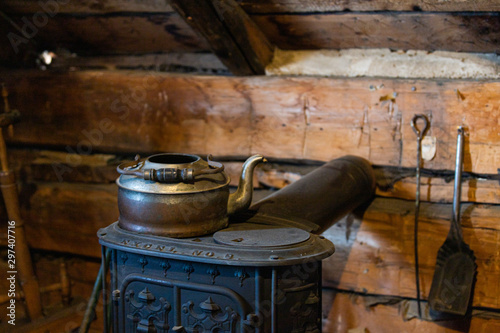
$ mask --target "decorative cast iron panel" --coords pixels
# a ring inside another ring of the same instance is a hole
[[[127,326],[129,332],[162,333],[167,333],[170,327],[168,321],[168,314],[171,309],[171,305],[165,298],[161,297],[157,300],[156,296],[145,287],[135,298],[136,291],[132,290],[128,291],[125,296],[125,301],[127,304]]]
[[[184,317],[183,322],[186,322],[186,330],[190,333],[215,332],[222,333],[232,333],[236,332],[236,324],[239,318],[238,314],[228,305],[223,311],[220,306],[211,299],[210,295],[206,300],[200,303],[198,307],[201,311],[199,312],[195,311],[195,304],[191,300],[182,305],[182,310]]]

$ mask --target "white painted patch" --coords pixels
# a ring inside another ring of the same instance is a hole
[[[436,51],[432,52],[414,50],[394,52],[388,49],[348,49],[337,51],[333,50],[301,51],[285,51],[276,49],[272,63],[266,67],[266,75],[310,75],[348,77],[363,77],[414,78],[430,79],[435,78],[464,79],[500,79],[500,56],[495,54],[482,54]]]
[[[431,160],[435,157],[437,149],[436,150],[437,145],[437,141],[436,137],[430,136],[425,136],[422,140],[422,156],[423,160],[429,161]]]

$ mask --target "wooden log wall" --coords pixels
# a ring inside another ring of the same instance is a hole
[[[62,73],[9,71],[1,73],[11,91],[11,104],[23,112],[23,120],[15,129],[15,135],[9,141],[20,174],[25,180],[22,193],[31,244],[35,248],[98,257],[100,253],[95,234],[97,229],[117,219],[115,175],[114,169],[120,160],[135,153],[165,151],[210,153],[231,161],[228,168],[235,179],[243,156],[258,152],[264,153],[274,162],[257,170],[257,188],[281,188],[318,166],[319,162],[306,164],[308,160],[324,161],[352,153],[375,162],[379,195],[364,214],[362,221],[339,223],[326,233],[337,245],[337,253],[325,262],[325,286],[359,293],[414,298],[412,237],[414,197],[415,136],[409,122],[414,113],[431,113],[431,134],[439,138],[436,158],[424,163],[425,183],[421,216],[420,233],[422,298],[428,294],[437,251],[447,233],[451,212],[453,162],[456,134],[454,123],[464,123],[469,129],[466,148],[464,199],[462,222],[465,238],[477,254],[478,272],[474,306],[493,310],[500,308],[496,287],[500,284],[499,232],[497,223],[499,196],[497,165],[498,122],[499,100],[497,82],[443,81],[434,82],[401,80],[357,79],[195,77],[184,75],[130,72],[86,72]],[[396,101],[380,101],[393,92],[397,93]],[[154,88],[142,90],[141,84],[155,82]],[[454,89],[460,89],[465,99],[458,98]],[[370,90],[373,85],[384,88]],[[470,116],[471,108],[477,116]]]
[[[368,1],[324,0],[304,1],[290,0],[274,1],[237,1],[253,21],[240,20],[235,15],[226,17],[235,27],[256,25],[271,44],[282,49],[300,50],[305,49],[386,48],[396,50],[438,50],[468,52],[499,52],[500,28],[499,3],[494,0],[470,1],[402,1],[386,0]],[[34,0],[5,0],[0,5],[1,16],[0,29],[6,32],[0,42],[0,60],[10,65],[34,65],[36,55],[44,50],[54,51],[59,54],[59,62],[67,63],[65,59],[83,58],[78,67],[89,67],[86,58],[98,58],[92,66],[104,66],[107,62],[106,57],[111,55],[134,56],[148,56],[165,53],[208,52],[212,46],[202,35],[208,35],[202,28],[201,35],[192,30],[167,1],[151,0],[101,0],[97,2],[87,1],[46,1],[51,5]],[[248,44],[258,43],[251,36],[261,33],[255,29],[246,28],[241,31],[228,33],[244,41],[239,47],[247,48]],[[223,11],[231,10],[234,15],[233,0],[215,1],[212,5]],[[268,46],[254,49],[250,48],[247,53],[257,52],[256,58],[268,58]],[[172,71],[171,60],[160,63]],[[232,58],[229,54],[218,54],[222,60]],[[189,63],[177,64],[185,70]],[[210,42],[220,43],[215,35]]]
[[[498,330],[500,306],[500,172],[500,80],[352,78],[236,76],[207,76],[198,74],[229,74],[226,63],[208,52],[213,46],[187,24],[167,2],[155,0],[106,0],[58,2],[57,12],[25,43],[21,42],[17,53],[8,39],[0,39],[0,80],[8,87],[10,104],[24,116],[7,141],[12,165],[17,172],[30,245],[41,257],[37,270],[47,284],[51,278],[44,266],[49,252],[74,264],[70,271],[76,285],[73,295],[87,297],[97,270],[100,253],[95,232],[117,219],[115,168],[122,160],[162,151],[206,154],[211,153],[224,162],[234,181],[245,157],[260,152],[271,160],[256,171],[256,197],[285,186],[327,161],[348,154],[361,156],[373,163],[377,179],[377,196],[365,211],[347,216],[324,234],[336,244],[336,253],[324,263],[325,332],[346,332],[352,328],[364,332],[406,331],[411,332],[489,332]],[[389,48],[395,50],[441,50],[480,53],[500,52],[500,6],[497,1],[362,1],[240,0],[238,4],[274,46],[285,49]],[[437,252],[447,234],[451,217],[456,128],[460,124],[467,127],[461,221],[465,239],[476,253],[478,272],[473,304],[475,312],[468,324],[455,321],[437,323],[404,317],[415,298],[413,245],[416,139],[409,122],[415,113],[427,114],[432,124],[428,135],[435,139],[436,156],[424,162],[419,233],[421,298],[427,299]],[[0,4],[0,32],[22,34],[22,26],[39,12],[49,13],[36,0],[5,1]],[[57,56],[45,72],[38,70],[42,50],[53,51]]]

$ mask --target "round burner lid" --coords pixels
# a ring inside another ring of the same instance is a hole
[[[289,246],[304,242],[310,238],[310,234],[303,230],[296,228],[263,228],[260,226],[257,228],[246,228],[242,229],[238,228],[230,228],[221,230],[212,235],[216,243],[233,246],[244,247],[278,247]]]

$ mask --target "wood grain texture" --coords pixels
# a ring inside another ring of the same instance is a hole
[[[227,11],[227,6],[223,8],[222,22],[214,13],[211,5],[197,1],[189,12],[183,7],[182,12],[190,24],[199,32],[205,31],[203,39],[173,11],[153,12],[93,13],[76,12],[59,13],[50,18],[44,13],[46,21],[41,20],[36,32],[29,43],[19,45],[23,49],[32,46],[38,51],[64,49],[78,54],[91,55],[141,54],[159,52],[194,52],[214,50],[219,57],[226,62],[243,51],[248,54],[250,60],[256,58],[264,65],[269,55],[269,44],[287,50],[365,48],[383,48],[408,50],[412,49],[432,51],[437,50],[484,53],[500,53],[500,16],[498,12],[419,13],[397,12],[380,13],[366,12],[352,12],[309,14],[253,14],[249,20],[245,12],[233,3],[233,11]],[[17,12],[7,15],[22,28],[25,24],[22,19],[33,22],[34,14]],[[12,32],[20,36],[20,32],[10,25],[2,24],[2,42],[8,44],[8,33]],[[229,47],[233,41],[242,48]],[[236,9],[241,15],[234,15]],[[178,2],[185,7],[185,2]]]
[[[444,13],[402,13],[398,12],[384,13],[322,13],[307,15],[274,14],[251,15],[255,21],[267,35],[269,40],[281,49],[291,50],[312,49],[382,48],[409,50],[415,49],[432,51],[437,50],[463,52],[496,53],[500,52],[500,17],[498,13],[483,13],[479,14],[463,13],[456,14]]]
[[[40,249],[100,258],[101,251],[97,236],[97,230],[118,220],[117,193],[116,185],[100,185],[56,183],[38,183],[32,185],[21,194],[24,205],[24,213],[27,221],[26,225],[28,242],[31,248]]]
[[[462,185],[461,202],[472,202],[500,204],[500,186],[498,180],[464,179]],[[421,196],[419,200],[433,202],[451,202],[453,197],[454,190],[452,181],[441,178],[422,177],[420,190]],[[390,197],[411,200],[415,200],[416,194],[416,181],[415,177],[409,177],[395,182],[390,189],[377,188],[377,195],[385,197]]]
[[[8,15],[21,29],[25,24],[23,19],[31,23],[35,30],[29,43],[18,43],[18,56],[27,48],[34,46],[40,53],[44,50],[57,51],[61,49],[80,55],[105,55],[128,54],[139,54],[161,52],[196,52],[209,50],[208,44],[193,31],[175,12],[169,12],[146,15],[114,15],[110,16],[96,15],[72,15],[60,14],[50,18],[45,14],[46,21],[40,21],[39,27],[34,26],[34,15],[27,14],[23,15],[17,14]],[[2,34],[2,41],[8,43],[8,34],[15,34],[20,37],[24,36],[14,27],[4,23],[5,30]]]
[[[241,78],[175,75],[141,72],[90,71],[71,73],[53,73],[25,71],[0,72],[0,77],[9,87],[12,107],[20,110],[23,119],[15,128],[15,137],[8,142],[32,146],[55,146],[65,151],[80,154],[103,152],[123,153],[180,152],[226,156],[248,156],[254,153],[261,153],[268,157],[327,161],[348,154],[361,156],[378,165],[414,167],[416,158],[416,137],[410,125],[413,114],[426,113],[431,120],[431,128],[428,134],[437,138],[437,152],[435,158],[424,163],[423,168],[453,170],[456,144],[456,125],[467,126],[468,135],[465,142],[464,171],[495,175],[500,164],[500,82],[484,81],[409,80],[364,78],[350,79],[271,77]]]
[[[9,149],[9,162],[16,172],[17,178],[29,182],[55,182],[101,184],[113,184],[118,176],[115,168],[123,161],[133,160],[133,156],[106,154],[81,155],[49,150]],[[254,188],[280,189],[298,180],[304,175],[317,168],[322,163],[315,163],[311,165],[303,164],[299,162],[276,160],[272,163],[259,164],[254,173]],[[414,177],[415,169],[409,169],[385,167],[375,166],[375,173],[378,196],[397,198],[408,200],[415,200],[416,185]],[[421,189],[421,200],[430,202],[451,203],[453,195],[453,172],[436,172],[424,169],[422,178]],[[470,175],[464,175],[462,186],[462,202],[468,202],[500,204],[500,188],[498,179],[484,179]],[[230,185],[237,186],[241,171],[243,162],[222,156],[214,156],[215,160],[222,159],[225,169],[231,180]]]
[[[207,40],[212,50],[234,75],[264,74],[265,66],[272,60],[273,48],[264,35],[256,25],[241,8],[232,0],[219,0],[215,1],[207,0],[198,1],[192,0],[172,0],[172,6],[190,26]]]
[[[310,13],[340,11],[445,11],[449,12],[462,11],[476,12],[479,11],[500,11],[500,4],[496,0],[454,1],[430,0],[374,0],[370,1],[360,0],[237,0],[246,11],[253,13]]]
[[[336,253],[324,261],[323,269],[324,285],[341,289],[371,294],[399,296],[415,299],[413,238],[414,218],[414,203],[409,201],[381,198],[377,198],[368,208],[361,219],[351,216],[326,231],[324,235],[336,245]],[[476,256],[477,272],[473,305],[499,309],[500,303],[498,296],[500,285],[500,229],[497,221],[500,213],[500,205],[461,204],[462,217],[461,221],[465,242],[470,245]],[[450,225],[452,208],[450,204],[435,204],[423,203],[420,210],[419,231],[419,251],[421,298],[427,299],[434,271],[437,252],[447,235]]]
[[[199,1],[191,0],[184,1],[182,0],[173,0],[172,5],[177,12],[192,28],[195,31],[205,39],[209,45],[211,50],[215,53],[222,63],[226,65],[231,72],[237,75],[253,75],[253,70],[247,61],[244,54],[225,25],[218,17],[210,1],[206,0]]]
[[[466,332],[483,333],[496,332],[500,330],[500,320],[483,318],[475,316],[468,320],[458,320],[456,319],[433,322],[416,319],[408,320],[404,320],[402,314],[405,304],[401,300],[390,303],[384,303],[384,299],[381,299],[381,304],[369,305],[373,301],[375,297],[354,295],[347,293],[327,291],[323,290],[323,297],[332,292],[333,303],[327,319],[323,329],[324,332],[334,333],[355,332],[385,333],[390,332],[424,333],[451,333]]]
[[[24,13],[35,13],[39,11],[48,11],[44,8],[52,8],[58,13],[99,14],[106,14],[124,12],[138,12],[157,13],[174,12],[168,0],[99,0],[59,1],[55,0],[58,6],[52,5],[40,5],[46,3],[51,3],[51,1],[25,0],[4,0],[0,6],[5,12]]]
[[[374,0],[370,1],[356,0],[237,0],[244,10],[250,13],[300,13],[346,11],[421,11],[473,12],[500,11],[500,5],[497,0],[453,1],[431,0]],[[60,3],[59,11],[63,13],[105,13],[128,12],[164,12],[172,10],[168,0],[102,0],[98,1],[86,0],[70,1],[65,4]],[[33,13],[42,9],[38,0],[3,0],[3,8],[22,13]]]
[[[245,56],[245,58],[255,74],[265,74],[265,68],[272,60],[274,52],[274,45],[271,44],[264,33],[239,5],[233,0],[212,0],[210,1],[221,21],[224,23],[235,42],[242,51]]]
[[[416,190],[415,169],[396,168],[397,170],[391,167],[375,166],[376,192],[377,196],[397,198],[414,201],[416,196]],[[486,179],[476,175],[463,175],[461,202],[474,202],[483,203],[500,204],[500,189],[499,182],[500,176],[496,175],[489,177],[492,179]],[[304,175],[318,166],[275,164],[263,165],[256,170],[256,177],[259,184],[271,188],[280,189],[298,180]],[[421,200],[430,202],[451,203],[453,196],[453,183],[454,175],[452,171],[448,172],[435,172],[425,169],[421,171],[424,176],[421,179]]]
[[[189,52],[177,53],[169,52],[169,53],[133,55],[101,56],[88,56],[84,57],[71,55],[64,55],[58,54],[58,57],[54,58],[50,66],[52,70],[70,70],[123,69],[153,70],[164,72],[174,72],[204,74],[231,74],[228,70],[213,53],[187,53]]]

